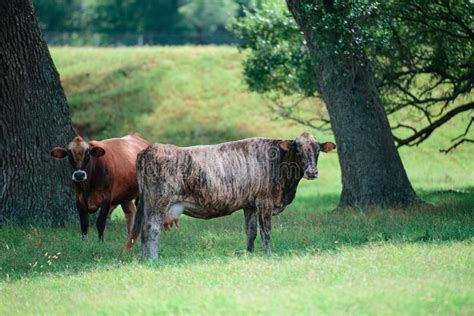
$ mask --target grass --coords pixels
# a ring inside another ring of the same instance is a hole
[[[156,314],[167,313],[190,314],[247,314],[251,312],[261,314],[368,314],[376,315],[405,314],[472,314],[472,248],[469,243],[459,242],[433,245],[419,244],[373,244],[359,248],[342,247],[337,251],[318,254],[265,258],[259,256],[240,258],[213,258],[199,262],[191,261],[169,264],[118,263],[113,266],[98,268],[91,272],[82,272],[72,275],[63,274],[42,278],[20,280],[2,295],[6,301],[1,314],[53,314]]]
[[[88,240],[81,241],[78,222],[61,228],[7,227],[0,229],[0,314],[315,314],[462,314],[474,314],[474,192],[473,147],[465,146],[449,155],[439,154],[438,149],[447,147],[448,140],[460,133],[469,116],[455,118],[419,147],[399,150],[409,177],[419,195],[432,205],[404,210],[386,209],[339,211],[330,212],[337,204],[341,187],[337,155],[329,154],[319,159],[320,179],[301,183],[295,200],[284,213],[274,219],[272,238],[274,256],[263,256],[258,238],[255,255],[246,255],[242,212],[209,221],[183,217],[181,229],[163,234],[161,249],[162,260],[158,263],[140,262],[138,246],[131,255],[121,255],[125,234],[125,224],[120,210],[115,211],[105,233],[106,243],[98,243],[93,225]],[[191,47],[176,47],[100,49],[80,48],[54,48],[52,52],[70,103],[73,121],[82,135],[99,139],[137,131],[150,140],[181,145],[218,142],[252,136],[268,136],[278,138],[293,138],[302,132],[302,128],[289,122],[273,119],[263,98],[247,91],[242,81],[240,62],[243,57],[232,47]],[[314,132],[319,139],[330,140],[333,135]]]
[[[331,314],[353,313],[362,314],[453,314],[469,314],[473,312],[474,249],[472,239],[474,232],[472,209],[474,189],[464,194],[446,193],[436,207],[405,210],[326,212],[292,209],[275,218],[272,239],[275,254],[269,258],[263,255],[258,240],[256,254],[250,256],[244,252],[243,217],[241,213],[208,222],[184,217],[181,229],[163,235],[160,263],[141,263],[138,246],[131,255],[120,255],[124,239],[124,221],[115,218],[106,229],[106,243],[97,243],[94,231],[87,241],[80,240],[77,225],[52,229],[10,227],[1,232],[2,245],[0,294],[2,298],[0,305],[0,314],[129,314],[133,313],[238,314],[256,313],[269,314],[312,314],[316,313]],[[433,193],[423,197],[433,202],[440,199],[440,193]],[[323,200],[315,205],[323,208],[328,205]]]

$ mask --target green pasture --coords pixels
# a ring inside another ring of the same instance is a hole
[[[115,210],[105,232],[105,242],[100,244],[93,224],[87,240],[81,240],[78,222],[59,228],[8,227],[0,229],[0,315],[21,314],[149,314],[307,314],[417,315],[436,314],[473,315],[474,308],[474,146],[463,146],[447,156],[438,151],[449,146],[449,140],[462,132],[470,116],[456,117],[418,147],[399,149],[412,184],[427,204],[409,209],[383,209],[335,211],[340,191],[340,173],[336,154],[327,154],[319,158],[320,179],[313,181],[302,180],[296,199],[283,214],[274,218],[272,234],[273,256],[263,256],[259,237],[254,255],[246,254],[242,212],[208,221],[182,217],[180,230],[163,233],[160,263],[140,262],[139,244],[129,256],[121,253],[126,236],[125,224],[120,209]],[[233,47],[186,47],[176,47],[95,49],[89,48],[53,48],[52,53],[68,98],[73,121],[79,132],[90,139],[106,138],[137,132],[152,141],[182,145],[213,143],[255,136],[291,139],[298,136],[305,128],[277,118],[269,109],[269,101],[256,94],[248,92],[243,82],[241,63],[243,56]],[[312,131],[319,140],[331,140],[333,135]]]

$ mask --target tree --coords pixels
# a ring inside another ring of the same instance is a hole
[[[312,67],[317,78],[318,90],[326,103],[338,148],[339,161],[341,166],[343,187],[339,206],[378,205],[410,205],[417,201],[416,195],[409,181],[393,141],[389,123],[382,104],[369,61],[361,45],[366,39],[364,23],[373,11],[365,2],[349,1],[311,1],[287,0],[287,4],[299,27],[303,31],[312,62]]]
[[[342,207],[349,206],[384,205],[409,205],[418,201],[415,193],[408,179],[395,146],[388,121],[375,82],[370,62],[365,50],[372,38],[373,16],[377,7],[362,1],[286,1],[296,24],[284,14],[281,20],[272,19],[276,12],[270,12],[264,18],[260,16],[254,19],[255,24],[237,27],[237,32],[246,36],[253,36],[253,40],[243,45],[253,45],[254,54],[246,65],[247,78],[257,78],[255,69],[247,73],[250,64],[265,65],[257,69],[264,69],[256,88],[262,91],[276,91],[287,95],[296,90],[304,96],[318,95],[323,99],[327,107],[331,124],[338,146],[338,154],[341,167],[343,188],[339,205]],[[298,39],[298,45],[292,45],[293,39]],[[304,33],[304,38],[298,37],[300,32]],[[268,46],[276,48],[265,51]],[[265,32],[276,28],[276,32]],[[307,48],[309,52],[309,59],[305,52]]]
[[[204,37],[215,32],[220,27],[225,27],[237,13],[238,6],[234,0],[216,0],[212,1],[204,0],[192,0],[179,8],[179,11],[184,17],[185,22],[196,32],[198,43],[204,43]]]
[[[96,31],[105,32],[110,34],[115,33],[137,32],[143,22],[143,18],[140,14],[140,6],[139,1],[135,0],[96,0],[93,5],[92,11],[94,12],[92,19],[92,22],[94,26],[93,30]]]
[[[402,0],[396,1],[373,2],[366,4],[362,1],[350,1],[349,5],[368,9],[352,13],[352,19],[356,18],[364,24],[357,39],[359,49],[363,49],[368,59],[387,114],[399,119],[393,121],[392,130],[397,147],[418,145],[428,138],[438,128],[454,117],[471,113],[474,107],[471,91],[474,83],[474,42],[471,18],[474,13],[474,5],[468,1],[453,1]],[[325,128],[330,121],[323,115],[298,111],[306,104],[321,96],[317,88],[317,79],[312,70],[311,60],[306,51],[304,38],[290,13],[282,6],[271,3],[253,13],[249,12],[233,26],[233,30],[244,42],[242,47],[251,49],[251,53],[244,64],[246,80],[252,90],[270,95],[275,102],[275,109],[279,115],[314,128]],[[464,142],[473,142],[472,138],[465,137],[472,125],[472,118],[445,152]],[[398,120],[407,114],[412,118],[411,122]]]
[[[40,26],[44,31],[53,32],[57,32],[74,31],[81,27],[81,20],[79,16],[81,10],[81,6],[79,0],[35,0],[34,3],[35,12],[38,16],[43,18],[40,21]]]
[[[140,0],[140,13],[143,18],[143,32],[176,32],[181,22],[181,16],[178,11],[180,0]]]
[[[69,185],[70,172],[67,166],[50,158],[49,153],[54,146],[66,144],[75,134],[70,121],[66,99],[56,70],[46,45],[39,30],[38,22],[33,11],[32,0],[0,1],[0,102],[1,106],[0,129],[0,162],[1,166],[0,183],[0,226],[8,223],[33,224],[62,224],[75,215],[73,192]]]

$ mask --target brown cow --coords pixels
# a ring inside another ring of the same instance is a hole
[[[136,211],[133,199],[138,198],[138,187],[136,175],[136,158],[138,153],[150,144],[138,135],[134,134],[119,138],[115,138],[98,141],[87,142],[80,136],[75,137],[65,148],[57,147],[52,149],[51,156],[57,158],[68,157],[73,168],[72,179],[76,195],[76,203],[79,214],[83,238],[87,235],[89,223],[89,213],[93,213],[100,209],[96,224],[98,231],[99,240],[103,240],[103,234],[105,229],[107,217],[112,207],[120,204],[125,214],[128,232],[132,227]]]
[[[142,256],[154,259],[158,258],[159,237],[162,228],[169,229],[176,224],[181,213],[197,218],[208,219],[228,215],[240,209],[244,210],[247,239],[247,251],[253,251],[257,230],[257,217],[259,222],[264,251],[270,253],[270,243],[271,217],[283,211],[294,198],[299,181],[303,178],[314,179],[318,177],[317,162],[319,153],[332,151],[336,146],[332,142],[318,143],[310,133],[304,133],[295,140],[277,140],[262,138],[254,138],[208,146],[197,146],[182,148],[173,145],[155,144],[140,152],[137,159],[137,173],[140,190],[140,200],[138,206],[138,211],[133,229],[127,241],[126,250],[130,250],[141,229],[142,243]]]

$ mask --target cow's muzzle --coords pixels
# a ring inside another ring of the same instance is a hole
[[[72,180],[76,182],[82,182],[86,180],[87,180],[87,173],[83,170],[79,169],[79,170],[74,171],[72,175]]]
[[[304,174],[304,178],[310,180],[317,179],[319,176],[318,171],[313,169],[314,170],[306,170]]]

